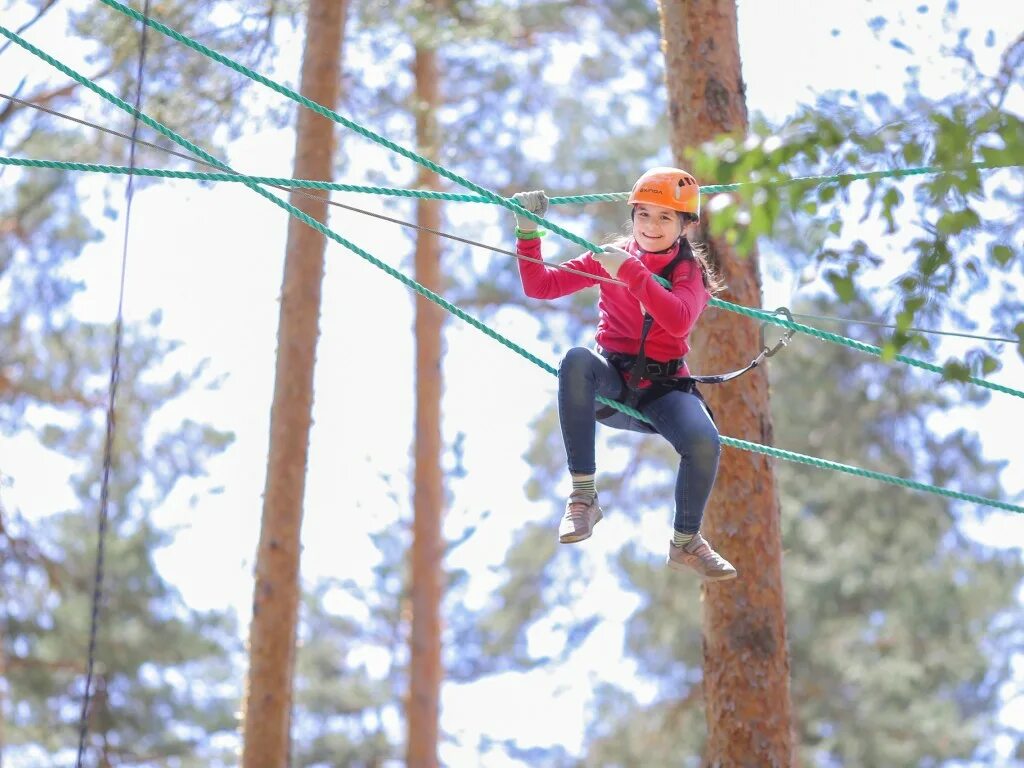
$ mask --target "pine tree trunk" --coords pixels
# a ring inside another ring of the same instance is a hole
[[[703,529],[709,540],[739,569],[739,579],[704,587],[704,687],[709,731],[705,766],[790,767],[794,761],[789,684],[789,664],[782,583],[779,505],[772,462],[765,456],[726,447],[723,452],[718,478]],[[661,10],[673,153],[681,165],[685,150],[724,132],[746,133],[747,115],[739,54],[735,0],[661,0]],[[762,366],[732,382],[704,387],[723,435],[771,445],[773,439],[767,374]],[[694,331],[690,368],[697,373],[715,373],[739,368],[760,350],[757,323],[723,310],[708,309]],[[739,258],[724,242],[707,243],[728,288],[720,297],[745,306],[761,307],[762,297],[757,253]]]
[[[435,768],[438,764],[439,702],[442,676],[441,655],[441,603],[443,587],[443,554],[442,521],[444,490],[441,466],[442,329],[445,311],[433,303],[417,295],[415,327],[416,349],[416,412],[415,435],[414,537],[412,548],[412,624],[410,640],[410,686],[407,707],[407,767],[412,768]],[[439,69],[436,51],[425,42],[416,47],[414,64],[417,143],[419,153],[435,162],[438,158],[439,140],[437,113],[440,104]],[[416,281],[436,292],[441,291],[440,246],[438,236],[420,230],[417,235],[415,262]],[[420,199],[417,204],[417,224],[438,230],[441,225],[441,201]],[[423,168],[418,175],[417,189],[439,188],[437,175]]]
[[[280,310],[275,385],[271,414],[269,449],[260,540],[258,546],[252,620],[249,639],[250,665],[244,715],[243,768],[282,768],[289,764],[291,706],[297,618],[300,595],[299,567],[301,523],[313,399],[313,381],[324,266],[325,237],[293,217],[289,220]],[[316,102],[334,109],[339,97],[344,25],[348,7],[348,0],[310,0],[299,91]],[[336,143],[333,123],[303,107],[298,112],[293,177],[331,181]],[[318,221],[327,223],[327,203],[293,191],[290,202]]]

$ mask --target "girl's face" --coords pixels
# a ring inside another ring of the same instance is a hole
[[[682,233],[681,223],[679,214],[671,209],[659,206],[647,204],[636,204],[633,219],[633,236],[640,247],[646,251],[653,252],[664,250],[672,246]]]

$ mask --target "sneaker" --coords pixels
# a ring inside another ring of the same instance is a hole
[[[698,532],[690,542],[683,547],[679,547],[671,542],[667,563],[668,567],[674,570],[683,571],[691,569],[697,572],[706,581],[718,581],[732,579],[738,575],[735,567],[713,550],[707,541]]]
[[[603,516],[602,510],[598,503],[597,495],[581,491],[573,491],[566,503],[566,510],[559,526],[559,543],[575,543],[589,538],[592,534],[593,527]]]

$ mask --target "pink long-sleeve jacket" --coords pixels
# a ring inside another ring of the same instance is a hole
[[[675,269],[671,279],[671,291],[658,283],[655,277],[677,254],[679,244],[664,252],[650,253],[643,250],[631,237],[624,247],[630,254],[613,277],[623,282],[624,286],[604,282],[561,270],[545,264],[519,259],[518,263],[525,294],[530,298],[554,299],[596,284],[600,291],[598,307],[600,316],[595,339],[604,350],[634,355],[638,352],[645,307],[654,320],[645,343],[647,359],[664,362],[685,356],[689,350],[688,337],[692,328],[707,305],[710,295],[703,282],[700,265],[693,259],[683,260]],[[600,277],[609,277],[607,271],[589,252],[562,265]],[[541,260],[540,238],[517,239],[517,254]],[[686,376],[690,373],[683,367],[677,375]]]

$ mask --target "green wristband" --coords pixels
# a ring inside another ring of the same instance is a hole
[[[536,239],[542,237],[547,233],[543,230],[537,229],[538,230],[526,231],[520,229],[517,226],[515,231],[517,239],[525,240]]]

